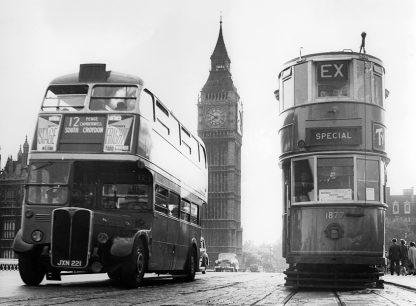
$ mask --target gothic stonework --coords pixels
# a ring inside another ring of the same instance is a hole
[[[203,207],[201,219],[204,237],[206,241],[211,264],[217,259],[219,253],[236,253],[241,261],[242,251],[241,204],[241,153],[243,126],[242,116],[243,114],[242,103],[231,78],[230,65],[231,61],[228,55],[223,38],[221,21],[218,39],[213,53],[211,57],[211,67],[208,79],[201,91],[198,103],[198,134],[203,140],[206,146],[208,161],[209,177],[208,204]]]

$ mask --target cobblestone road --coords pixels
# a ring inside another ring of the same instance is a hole
[[[411,290],[387,284],[385,289],[350,291],[342,291],[304,290],[296,291],[283,287],[284,277],[282,273],[221,273],[209,272],[204,275],[198,274],[194,282],[187,282],[175,280],[170,277],[148,277],[145,286],[136,289],[126,290],[107,278],[105,274],[72,276],[64,276],[61,282],[44,281],[39,287],[24,286],[16,271],[0,271],[0,305],[118,305],[122,306],[127,305],[416,305],[416,292]]]

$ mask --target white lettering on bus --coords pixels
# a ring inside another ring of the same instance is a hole
[[[65,129],[65,133],[77,133],[79,132],[79,128],[77,127],[66,127]]]
[[[54,144],[54,140],[57,134],[58,128],[56,127],[49,127],[45,128],[38,128],[38,144]]]
[[[352,139],[352,137],[350,134],[350,132],[322,132],[324,133],[319,133],[315,134],[315,139],[318,140],[325,140],[348,139]]]
[[[84,127],[82,131],[84,132],[82,133],[103,133],[103,127]]]
[[[107,129],[107,136],[106,143],[109,144],[123,144],[127,136],[127,134],[129,130],[129,128],[125,128],[124,126],[109,126]]]

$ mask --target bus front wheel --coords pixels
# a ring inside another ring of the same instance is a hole
[[[40,253],[35,250],[28,252],[24,253],[20,253],[18,257],[18,263],[19,273],[24,283],[30,286],[35,286],[39,285],[42,281],[44,277],[46,272],[44,267],[41,261]]]
[[[196,269],[197,258],[195,249],[193,247],[189,255],[187,263],[186,278],[186,280],[191,281],[192,281],[195,279]]]
[[[145,271],[147,264],[147,256],[145,247],[143,241],[139,240],[134,249],[134,251],[129,261],[125,263],[122,267],[121,276],[121,280],[124,285],[129,288],[137,288],[143,284]]]

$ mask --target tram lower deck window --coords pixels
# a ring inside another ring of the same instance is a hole
[[[317,164],[318,190],[318,200],[322,202],[331,201],[353,200],[354,196],[354,162],[352,157],[350,158],[318,158]]]

